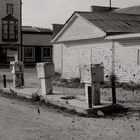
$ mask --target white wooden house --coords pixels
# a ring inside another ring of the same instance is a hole
[[[56,35],[52,42],[54,43],[54,56],[55,70],[61,73],[63,78],[69,79],[72,78],[80,77],[80,69],[81,65],[89,64],[96,64],[103,63],[104,67],[104,73],[105,71],[104,77],[106,81],[109,80],[109,76],[114,72],[119,79],[120,83],[121,82],[127,83],[132,81],[136,83],[140,82],[140,15],[122,14],[118,13],[104,12],[74,12],[65,24],[61,31]]]

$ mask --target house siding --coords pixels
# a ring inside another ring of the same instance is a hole
[[[63,70],[62,66],[63,68],[63,44],[54,44],[53,47],[53,60],[55,64],[55,71],[62,74],[63,73],[62,69]]]
[[[67,79],[80,77],[80,65],[85,64],[91,64],[90,46],[91,45],[85,45],[87,46],[83,45],[75,46],[69,45],[68,48],[66,44],[63,48],[63,78],[66,78]]]
[[[80,77],[80,71],[81,65],[83,65],[98,64],[103,63],[104,69],[104,77],[105,81],[109,81],[110,75],[112,74],[116,74],[118,81],[118,82],[129,83],[140,83],[140,63],[138,66],[138,49],[140,49],[140,37],[131,38],[130,34],[125,34],[126,38],[110,40],[107,40],[107,38],[104,38],[105,33],[101,30],[95,26],[90,24],[90,23],[78,15],[75,19],[71,18],[66,25],[66,27],[64,26],[60,33],[54,40],[54,42],[59,43],[61,42],[63,44],[55,44],[54,47],[54,57],[55,69],[62,74],[62,78],[68,79]]]
[[[54,49],[54,58],[55,68],[56,72],[58,72],[62,74],[62,78],[68,79],[80,77],[80,69],[81,65],[86,65],[103,63],[104,67],[104,77],[105,81],[109,81],[109,77],[112,73],[112,42],[107,42],[105,41],[100,43],[82,44],[55,44]],[[128,83],[132,82],[136,83],[140,83],[140,65],[137,64],[138,54],[138,49],[140,49],[140,43],[139,41],[135,42],[133,40],[130,44],[130,41],[128,41],[124,43],[120,42],[115,42],[115,69],[115,73],[117,77],[119,82]]]
[[[124,83],[128,83],[132,82],[136,83],[140,83],[140,65],[137,64],[138,54],[138,49],[140,49],[140,41],[136,41],[136,40],[134,41],[130,40],[132,41],[128,41],[124,43],[122,42],[116,42],[115,45],[115,72],[117,76],[119,81]]]
[[[113,68],[112,62],[113,64],[112,59],[112,42],[107,42],[103,41],[105,42],[97,43],[93,44],[93,49],[92,47],[93,56],[92,54],[93,60],[92,58],[93,62],[91,63],[96,64],[98,64],[103,63],[104,69],[104,77],[105,81],[109,81],[109,77],[112,73],[112,66]]]
[[[64,44],[59,45],[59,48],[56,44],[54,47],[54,57],[55,69],[57,72],[61,72],[63,78],[68,79],[80,77],[80,69],[81,65],[82,65],[98,64],[102,62],[104,64],[105,70],[104,68],[105,73],[104,78],[105,76],[105,80],[108,80],[108,75],[110,75],[112,70],[112,49],[112,43],[110,42],[104,42],[104,43],[78,44]],[[57,56],[58,52],[60,52],[59,56]],[[63,46],[63,51],[59,51],[61,50]],[[63,52],[63,55],[62,53]]]
[[[97,27],[92,24],[86,20],[79,16],[75,18],[65,30],[62,36],[60,36],[62,37],[58,39],[58,42],[68,41],[69,40],[79,40],[84,39],[95,38],[102,37],[106,34],[104,32]]]

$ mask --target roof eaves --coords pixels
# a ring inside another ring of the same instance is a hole
[[[85,17],[80,14],[81,13],[90,13],[92,12],[82,11],[75,11],[71,16],[66,22],[61,30],[54,38],[51,42],[56,43],[56,39],[57,41],[58,39],[65,30],[70,22],[72,22],[74,18],[76,16],[79,16],[85,20],[89,22],[89,24],[91,24],[93,27],[93,23],[91,22],[90,22],[91,21],[85,18]],[[95,26],[105,34],[106,37],[107,32],[104,31],[100,28],[94,24],[94,26]],[[75,15],[75,16],[74,16],[74,15]]]
[[[71,23],[76,16],[76,10],[65,23],[63,27],[60,31],[53,39],[51,42],[54,43],[56,43],[58,39],[67,28],[69,24],[70,23]]]
[[[127,33],[125,34],[121,34],[117,35],[119,34],[115,35],[109,35],[104,38],[107,40],[114,40],[121,39],[134,38],[140,38],[140,33]]]
[[[53,32],[40,32],[28,31],[22,31],[23,34],[34,34],[47,35],[53,35]]]

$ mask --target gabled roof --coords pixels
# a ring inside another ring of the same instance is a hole
[[[89,21],[93,24],[95,25],[105,32],[110,35],[111,34],[117,34],[132,33],[136,33],[140,32],[140,15],[123,14],[118,13],[104,12],[105,13],[101,12],[97,12],[99,13],[93,12],[77,12],[79,15],[83,17]]]
[[[72,14],[72,15],[66,22],[61,30],[55,37],[52,41],[53,42],[55,42],[62,34],[67,28],[76,15],[83,17],[86,20],[100,29],[108,35],[117,35],[121,34],[136,33],[140,33],[140,15],[130,14],[126,14],[110,12],[83,12],[77,11]]]

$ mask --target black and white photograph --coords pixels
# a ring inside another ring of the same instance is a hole
[[[140,140],[140,0],[72,0],[0,0],[0,140]]]

